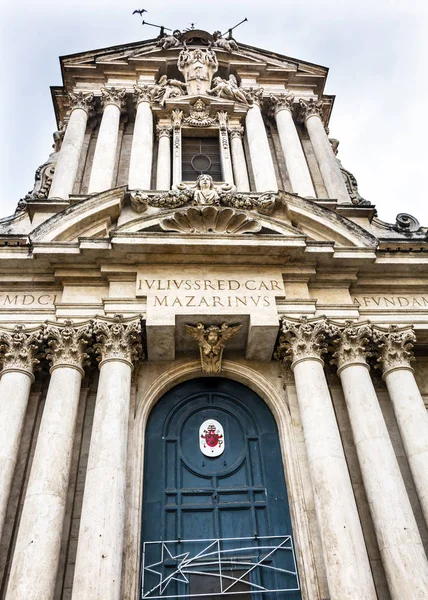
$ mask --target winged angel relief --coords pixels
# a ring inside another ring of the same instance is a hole
[[[213,325],[206,327],[201,323],[199,323],[195,326],[185,325],[185,329],[187,334],[195,339],[198,343],[200,354],[202,371],[211,374],[219,373],[221,370],[222,357],[226,342],[232,337],[236,335],[243,326],[239,325],[230,327],[227,323],[223,323],[220,327]]]

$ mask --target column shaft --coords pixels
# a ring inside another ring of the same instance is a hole
[[[265,127],[260,108],[255,102],[249,109],[246,116],[246,131],[248,142],[252,168],[255,182],[256,191],[260,192],[273,191],[277,191],[278,187],[271,153]]]
[[[338,368],[349,415],[355,444],[381,555],[391,595],[394,600],[410,599],[420,600],[428,598],[428,565],[415,519],[386,426],[370,376],[367,365],[356,362]]]
[[[182,180],[182,147],[181,124],[183,113],[181,110],[174,110],[171,112],[172,122],[173,150],[172,149],[173,162],[172,169],[173,167],[172,182],[173,186],[177,186]]]
[[[250,187],[246,162],[242,140],[243,129],[237,131],[232,128],[230,131],[231,141],[231,150],[233,169],[235,184],[238,192],[250,192]]]
[[[116,104],[110,103],[105,106],[96,144],[88,189],[88,194],[109,190],[112,186],[120,119],[120,107]]]
[[[158,150],[157,163],[156,186],[156,190],[170,190],[171,186],[171,158],[170,135],[171,128],[167,126],[158,126]]]
[[[304,197],[316,197],[316,195],[305,156],[302,147],[293,119],[291,111],[286,108],[276,111],[276,120],[281,146],[283,151],[289,177],[293,192]]]
[[[120,593],[124,532],[127,441],[131,377],[131,363],[112,359],[101,364],[85,486],[72,595],[73,600],[120,600]]]
[[[229,140],[227,124],[227,113],[223,111],[219,111],[217,115],[220,127],[219,128],[219,136],[220,152],[221,164],[223,179],[227,184],[233,185],[234,183],[233,173]]]
[[[313,148],[323,180],[330,198],[337,199],[338,203],[350,203],[351,201],[338,163],[320,117],[318,114],[309,114],[306,119],[306,125]]]
[[[412,369],[403,367],[390,370],[383,375],[393,406],[401,436],[425,520],[428,526],[428,413],[413,374]]]
[[[59,154],[49,194],[49,198],[56,198],[67,199],[72,192],[79,164],[79,161],[83,145],[88,117],[88,111],[83,108],[79,107],[72,110]]]
[[[34,378],[31,372],[15,370],[2,372],[0,383],[0,471],[0,539],[1,539],[14,472],[16,464],[31,387]]]
[[[317,518],[321,534],[329,589],[332,600],[377,599],[358,513],[345,457],[328,387],[321,361],[314,358],[300,361],[293,365],[299,408],[307,451],[312,485],[314,493]]]
[[[51,600],[54,595],[67,493],[74,434],[82,375],[82,370],[67,366],[59,366],[53,369],[39,432],[24,502],[6,596],[6,600]]]
[[[151,186],[151,181],[153,154],[153,119],[150,102],[141,100],[137,106],[136,116],[133,135],[130,161],[128,185],[130,189],[135,189],[150,190]]]

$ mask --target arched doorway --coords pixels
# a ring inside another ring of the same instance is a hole
[[[151,411],[146,430],[142,537],[141,598],[197,598],[284,599],[301,600],[293,543],[289,509],[277,428],[270,410],[258,395],[240,383],[220,378],[200,378],[180,384],[165,394]]]

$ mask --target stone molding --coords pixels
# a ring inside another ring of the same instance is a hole
[[[411,369],[411,361],[415,360],[413,351],[413,347],[416,340],[416,336],[412,328],[400,328],[396,325],[392,325],[386,330],[378,328],[373,328],[373,342],[378,352],[377,362],[381,365],[383,376],[392,370],[397,369]]]
[[[271,107],[275,115],[282,110],[287,110],[292,113],[294,100],[294,95],[286,93],[283,93],[275,95],[270,93],[270,97]]]
[[[111,319],[96,319],[93,326],[94,334],[96,342],[94,346],[100,366],[106,361],[117,360],[126,362],[132,366],[136,360],[143,358],[142,333],[141,320],[133,318],[131,319],[124,319],[122,315],[118,314]]]
[[[111,104],[117,106],[121,110],[125,108],[126,100],[125,101],[126,93],[126,89],[124,88],[120,89],[114,87],[110,88],[101,88],[101,103],[104,110],[107,105]]]
[[[165,137],[170,138],[171,136],[172,127],[169,125],[165,125],[157,124],[156,126],[156,130],[157,138],[160,139],[161,137]]]
[[[51,370],[61,366],[67,366],[76,368],[83,373],[83,367],[87,365],[90,357],[86,350],[87,346],[92,342],[93,328],[92,322],[86,323],[80,326],[74,326],[73,320],[67,320],[62,324],[55,324],[47,323],[43,329],[43,336],[47,344],[48,348],[46,356],[51,366]]]
[[[279,341],[274,356],[279,360],[291,363],[292,370],[296,364],[302,360],[316,360],[323,362],[322,357],[327,351],[327,336],[331,332],[331,328],[326,318],[319,319],[311,321],[305,316],[297,320],[285,319],[281,320]]]
[[[33,373],[36,366],[40,363],[41,353],[41,348],[43,341],[41,328],[26,333],[24,325],[16,325],[13,330],[9,331],[4,330],[0,331],[0,359],[3,369],[2,373],[10,370],[27,372],[34,379]]]
[[[318,116],[322,121],[323,119],[322,112],[324,104],[322,100],[317,100],[310,98],[309,100],[299,99],[299,103],[302,115],[305,121],[306,120],[313,116]]]
[[[94,112],[94,95],[92,92],[87,94],[81,91],[77,92],[70,92],[68,95],[70,102],[70,110],[72,111],[75,109],[83,109],[89,114]]]
[[[153,99],[153,87],[148,85],[138,86],[134,84],[134,100],[136,107],[142,102],[152,103]]]

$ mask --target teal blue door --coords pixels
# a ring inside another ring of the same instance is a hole
[[[277,428],[269,408],[254,392],[239,383],[219,378],[202,378],[181,384],[170,391],[156,404],[149,417],[146,434],[142,537],[141,598],[234,598],[244,600],[299,600],[301,596],[296,565],[288,502]],[[205,436],[201,432],[201,425],[213,419],[221,428],[206,441],[222,453],[213,457],[211,447],[204,447]]]

